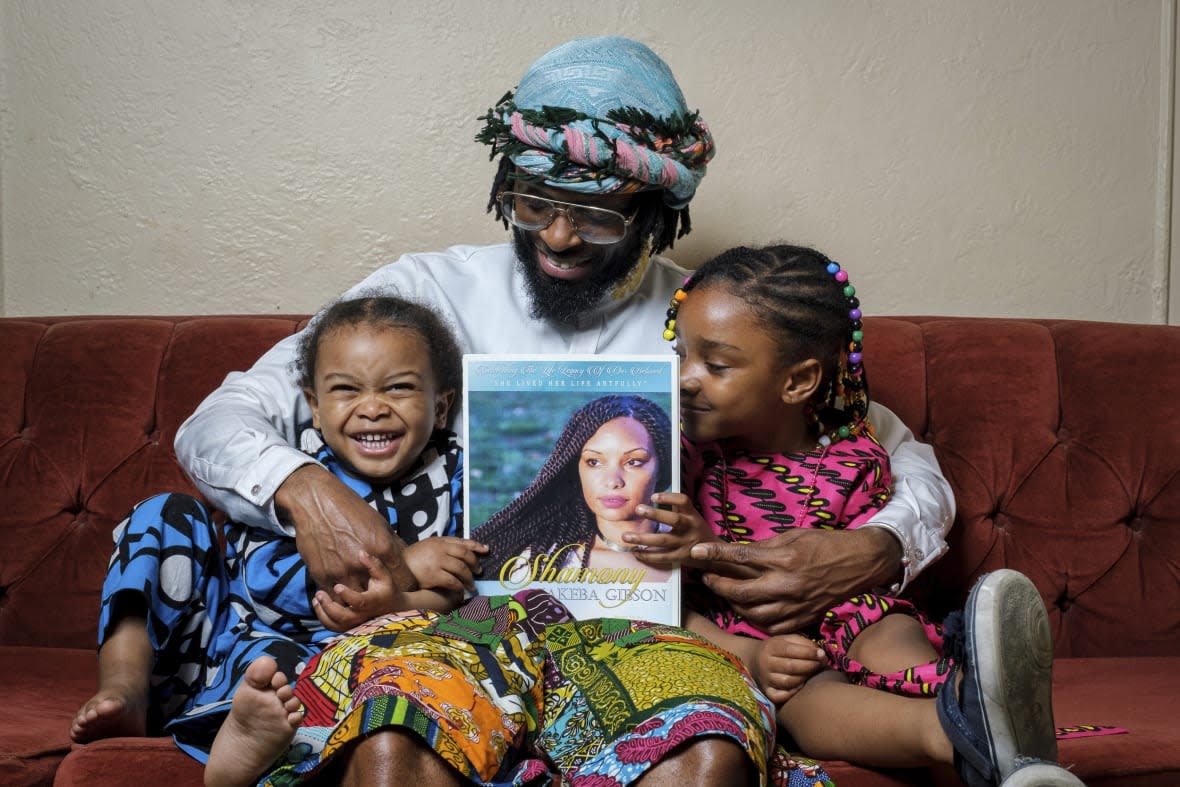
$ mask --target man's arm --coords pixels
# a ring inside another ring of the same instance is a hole
[[[273,504],[277,488],[297,469],[316,462],[298,447],[298,434],[311,423],[310,413],[290,371],[301,333],[282,340],[258,360],[248,372],[231,372],[219,388],[212,392],[179,428],[175,443],[177,459],[204,496],[236,522],[294,535],[293,529],[281,523]]]
[[[887,582],[900,573],[900,548],[896,539],[883,528],[862,527],[851,530],[828,530],[793,528],[764,541],[741,543],[719,541],[701,542],[691,547],[691,558],[703,567],[702,580],[708,588],[722,597],[747,620],[772,636],[799,632],[816,622],[826,611],[842,601]]]
[[[886,505],[865,523],[862,528],[883,528],[893,535],[900,549],[900,560],[894,571],[894,576],[883,581],[878,577],[874,587],[889,587],[891,592],[899,592],[915,577],[944,554],[947,548],[945,537],[952,525],[955,513],[953,492],[940,469],[932,447],[916,440],[911,432],[893,412],[874,402],[870,407],[869,418],[875,428],[878,441],[889,452],[894,484],[892,494]]]

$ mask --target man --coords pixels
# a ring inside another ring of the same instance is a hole
[[[658,255],[691,228],[687,209],[714,151],[708,127],[688,107],[664,61],[644,46],[620,37],[572,41],[546,54],[531,67],[516,90],[488,112],[479,138],[501,157],[489,208],[512,229],[512,244],[454,247],[440,253],[407,255],[375,272],[347,293],[390,291],[431,304],[452,321],[466,352],[593,353],[668,353],[661,333],[668,299],[687,273]],[[297,339],[278,344],[248,372],[231,374],[181,427],[176,444],[177,456],[203,493],[237,522],[292,532],[313,577],[329,593],[338,582],[362,588],[369,575],[358,556],[363,551],[382,561],[404,587],[415,585],[386,522],[335,478],[296,447],[296,436],[311,420],[288,369]],[[846,532],[799,530],[749,549],[734,545],[702,545],[699,557],[716,561],[717,570],[706,581],[749,619],[773,634],[797,630],[836,602],[873,587],[904,583],[945,551],[944,534],[954,514],[950,491],[929,448],[916,442],[896,417],[880,408],[871,413],[883,443],[891,450],[898,489],[872,526]],[[717,768],[719,784],[733,776],[733,751],[695,744],[648,773],[652,781],[673,780],[681,767]],[[412,736],[403,736],[390,748],[356,757],[371,764],[389,756],[402,767],[429,768],[434,759]]]

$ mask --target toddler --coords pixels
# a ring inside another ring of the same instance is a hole
[[[296,368],[314,419],[303,439],[303,449],[384,515],[405,544],[404,559],[420,588],[402,592],[381,563],[363,554],[370,576],[362,592],[336,585],[335,598],[316,588],[298,552],[294,534],[228,523],[222,529],[199,501],[181,494],[159,495],[140,504],[116,531],[116,547],[104,586],[100,620],[99,689],[76,714],[70,733],[76,741],[160,731],[171,733],[182,750],[207,763],[206,784],[227,785],[253,782],[285,747],[302,715],[288,681],[334,634],[380,614],[414,608],[449,610],[471,589],[483,545],[462,538],[462,453],[450,425],[452,403],[461,384],[461,355],[451,331],[430,309],[396,297],[366,297],[338,302],[319,315],[301,345]]]

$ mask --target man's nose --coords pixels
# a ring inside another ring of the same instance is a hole
[[[558,212],[551,224],[539,232],[541,239],[549,249],[559,252],[580,246],[583,242],[576,232],[573,225],[564,212]]]

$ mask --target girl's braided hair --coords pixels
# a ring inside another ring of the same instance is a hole
[[[617,418],[630,417],[640,423],[651,438],[658,465],[656,491],[666,490],[671,482],[671,424],[669,416],[660,406],[643,397],[632,395],[605,395],[584,405],[569,418],[550,455],[526,489],[475,531],[475,537],[490,546],[490,553],[484,560],[485,578],[494,578],[505,561],[531,548],[533,553],[548,552],[571,543],[589,544],[596,531],[595,519],[584,501],[578,467],[582,450],[587,441],[606,423]]]
[[[818,431],[834,440],[858,432],[867,425],[868,384],[862,361],[863,328],[859,300],[839,265],[820,252],[807,247],[783,244],[760,248],[738,247],[729,249],[702,265],[675,294],[669,309],[665,337],[672,341],[679,303],[693,291],[706,287],[721,287],[742,300],[779,345],[781,364],[788,365],[811,357],[820,361],[824,378],[811,404],[812,416],[819,421]]]

